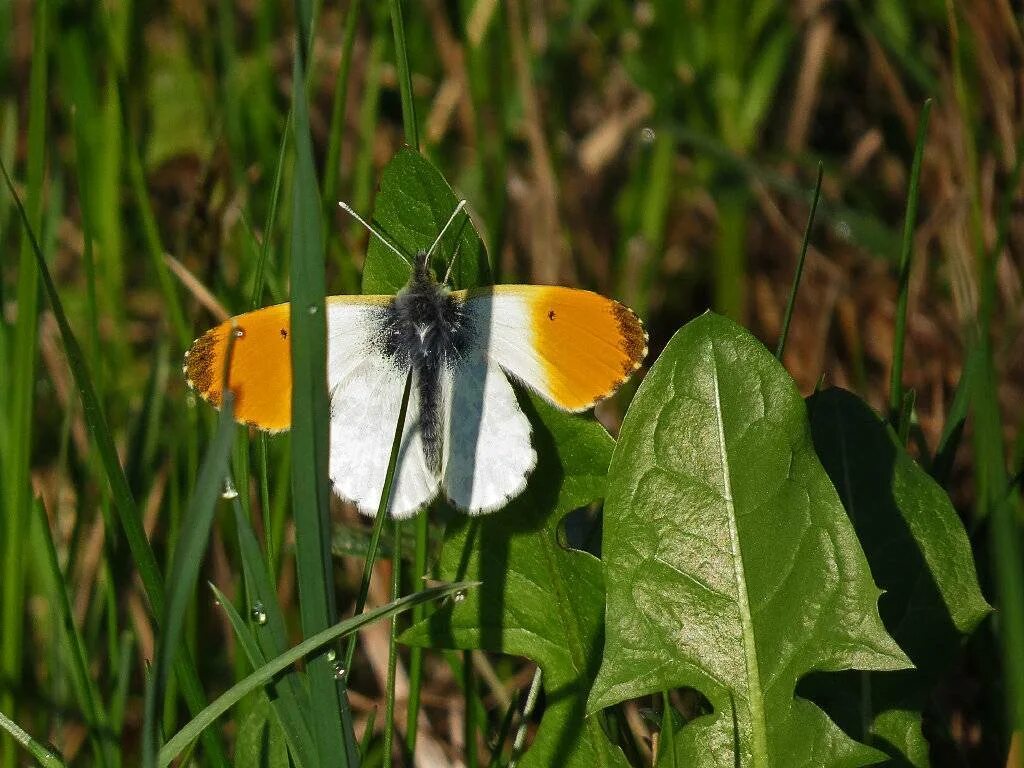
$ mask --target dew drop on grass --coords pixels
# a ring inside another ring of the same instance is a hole
[[[318,311],[318,307],[314,304],[315,305],[310,305],[308,308],[308,313],[311,315],[315,315]]]
[[[646,127],[641,130],[641,141],[646,144],[652,144],[656,138],[656,134],[653,128]]]
[[[334,662],[336,658],[336,652],[333,648],[327,651],[327,658],[329,662]]]
[[[261,626],[266,624],[268,620],[267,613],[263,604],[260,600],[254,603],[251,612],[251,617],[256,624]]]
[[[237,498],[239,494],[233,483],[230,479],[225,479],[222,494],[223,499],[231,500]]]
[[[463,602],[466,598],[466,593],[463,589],[455,592],[453,596],[453,600],[455,603],[459,603]]]
[[[334,679],[340,681],[344,679],[346,675],[347,671],[342,663],[337,662],[332,665],[332,672]]]

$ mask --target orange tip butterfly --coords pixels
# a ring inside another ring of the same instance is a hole
[[[636,314],[620,303],[588,291],[554,286],[500,285],[454,292],[434,278],[429,266],[431,253],[466,204],[461,202],[430,249],[416,254],[409,283],[396,295],[348,295],[327,297],[328,388],[330,399],[330,476],[335,492],[369,516],[376,513],[390,455],[393,434],[408,371],[412,370],[413,384],[388,511],[393,518],[409,518],[443,491],[451,505],[472,515],[498,510],[523,491],[536,462],[529,422],[518,403],[510,377],[562,410],[580,413],[612,394],[638,369],[647,352],[647,336]],[[216,407],[221,401],[224,362],[230,334],[235,335],[227,383],[235,398],[234,415],[239,422],[274,433],[289,429],[291,421],[290,305],[284,303],[239,315],[206,332],[186,351],[184,370],[188,385]],[[406,258],[345,204],[340,204],[401,258]]]

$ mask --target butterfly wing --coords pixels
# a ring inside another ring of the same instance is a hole
[[[446,431],[442,465],[443,482],[446,496],[454,506],[471,514],[483,514],[500,508],[525,489],[528,477],[536,464],[536,454],[531,443],[531,427],[505,374],[495,362],[489,361],[482,349],[478,349],[442,377],[442,398]]]
[[[464,302],[481,334],[491,360],[557,407],[574,412],[586,410],[610,395],[638,369],[647,352],[647,337],[642,325],[634,313],[618,302],[588,291],[552,286],[507,285],[454,293],[455,297]]]
[[[353,501],[363,514],[376,515],[387,472],[407,371],[399,370],[386,358],[378,354],[365,355],[342,375],[332,390],[331,419],[330,477],[335,491],[341,497]],[[440,480],[426,462],[420,428],[420,404],[416,386],[411,391],[388,512],[397,520],[410,517],[437,494]]]
[[[290,428],[292,393],[290,307],[285,303],[267,307],[237,316],[209,330],[194,342],[186,353],[184,371],[187,383],[204,399],[218,407],[221,403],[228,341],[234,333],[228,386],[235,396],[234,413],[237,421],[269,432],[280,432]],[[337,296],[327,298],[329,373],[329,384],[343,376],[348,367],[369,353],[368,340],[374,311],[391,298],[386,296]]]
[[[335,492],[352,501],[366,514],[374,514],[379,504],[406,375],[394,369],[374,344],[379,311],[393,296],[336,296],[327,298],[328,384],[331,401],[331,442],[330,473]],[[235,416],[238,421],[273,433],[290,429],[292,388],[289,304],[278,304],[238,316],[215,327],[194,342],[185,359],[185,377],[192,388],[217,407],[222,399],[226,351],[231,334],[235,334],[228,385],[235,396]],[[419,432],[419,400],[414,389],[410,401],[396,479],[392,489],[391,514],[396,517],[408,517],[437,493],[439,478],[426,467]]]

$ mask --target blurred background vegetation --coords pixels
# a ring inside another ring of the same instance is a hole
[[[413,0],[406,5],[406,29],[422,148],[469,203],[500,280],[578,284],[624,300],[648,322],[653,357],[681,324],[710,307],[741,319],[772,348],[778,336],[819,162],[825,168],[822,195],[784,362],[806,394],[819,380],[853,389],[883,411],[890,367],[905,199],[921,104],[933,97],[910,279],[904,382],[916,392],[915,446],[925,458],[960,431],[970,392],[962,384],[972,344],[985,338],[996,375],[988,391],[999,427],[976,440],[971,419],[945,479],[972,535],[987,594],[997,601],[989,554],[986,465],[1017,481],[1024,457],[1024,213],[1019,190],[1024,114],[1022,7],[1016,0],[644,0]],[[290,189],[292,158],[288,132],[294,29],[291,4],[242,0],[10,0],[0,5],[0,156],[16,178],[88,360],[145,521],[165,565],[213,418],[188,400],[178,369],[186,344],[218,318],[249,309],[259,253],[268,251],[266,302],[287,299],[289,205],[274,206],[278,165],[282,190]],[[39,299],[37,277],[8,194],[0,195],[0,442],[4,512],[0,525],[0,710],[75,757],[86,733],[66,667],[64,630],[52,609],[58,575],[68,586],[93,675],[127,744],[139,726],[140,659],[152,659],[152,633],[123,541],[113,534],[111,496],[93,452],[50,309]],[[379,170],[404,141],[393,37],[385,3],[321,3],[309,69],[310,118],[323,198],[330,292],[357,292],[367,233],[336,209],[337,199],[369,212]],[[998,619],[985,624],[936,695],[928,722],[956,747],[934,757],[937,765],[1006,765],[1010,731]],[[207,691],[222,690],[242,667],[230,629],[202,588],[189,627]],[[448,665],[428,663],[422,700],[432,728],[420,736],[443,753],[460,754],[462,695]],[[267,460],[275,478],[260,517],[281,578],[281,598],[294,608],[286,505],[287,453],[276,440]],[[387,627],[367,630],[352,702],[361,724],[376,705],[387,661],[373,650]],[[352,511],[338,507],[339,594],[351,601],[362,531]],[[238,583],[228,516],[217,527],[204,574],[227,591]],[[499,696],[490,672],[522,688],[533,669],[478,655],[485,706]],[[599,417],[614,431],[626,402],[622,397],[602,407]],[[56,540],[59,570],[48,569],[43,518]],[[0,765],[15,765],[12,743],[4,741]],[[370,593],[379,601],[387,594],[386,574]]]

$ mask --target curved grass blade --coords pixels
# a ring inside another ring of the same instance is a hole
[[[335,639],[350,634],[371,623],[410,609],[414,605],[432,600],[477,586],[477,582],[459,582],[430,588],[340,622],[312,636],[261,667],[237,683],[212,703],[169,740],[160,752],[158,766],[164,768],[221,715],[248,694],[265,685],[300,660],[316,652]]]
[[[234,418],[234,392],[225,385],[217,430],[200,470],[181,529],[181,535],[175,547],[173,561],[169,576],[170,585],[156,653],[155,668],[146,690],[143,733],[143,765],[148,768],[155,764],[157,752],[158,702],[162,700],[172,664],[178,652],[186,614],[206,549],[216,507],[228,470],[236,426]],[[224,371],[230,370],[233,335],[229,338]]]
[[[816,181],[810,210],[803,237],[802,245],[784,317],[782,329],[775,354],[776,359],[782,361],[796,298],[807,252],[809,245],[809,241],[820,196],[823,174],[823,163],[819,162]]]
[[[55,317],[75,383],[81,398],[84,418],[96,443],[133,561],[138,571],[152,611],[156,617],[162,617],[165,604],[164,586],[155,556],[143,529],[140,515],[119,459],[113,439],[104,415],[81,348],[73,332],[26,211],[4,164],[0,159],[0,172],[14,201],[33,250],[43,285]],[[205,698],[194,663],[188,651],[183,648],[175,665],[176,673],[184,697],[191,711],[198,712],[205,706]],[[227,761],[219,742],[214,735],[204,735],[204,746],[213,764],[226,767]]]
[[[26,233],[20,241],[16,292],[18,312],[10,357],[4,355],[4,364],[8,366],[1,407],[5,410],[4,439],[3,473],[0,477],[4,515],[0,528],[2,560],[0,564],[0,621],[6,630],[0,635],[0,675],[14,685],[20,682],[24,650],[23,615],[25,600],[25,559],[20,550],[28,528],[33,493],[30,475],[38,351],[39,277],[32,264],[32,246]],[[34,8],[32,24],[32,58],[29,78],[27,180],[28,208],[36,225],[42,227],[47,111],[48,50],[50,3],[43,1]],[[0,707],[17,717],[16,702],[11,687],[0,691]],[[14,760],[14,745],[0,732],[0,763]],[[0,318],[0,327],[7,324]],[[23,217],[28,231],[28,219]]]
[[[414,150],[419,151],[419,139],[412,85],[411,73],[409,67],[401,0],[390,0],[390,12],[394,36],[396,53],[396,66],[398,73],[402,106],[403,125],[406,141]]]
[[[40,500],[38,505],[37,528],[43,542],[46,559],[46,569],[52,581],[51,589],[56,598],[52,602],[57,621],[64,629],[70,660],[70,670],[95,756],[95,764],[101,768],[116,764],[112,757],[108,718],[102,707],[102,697],[89,672],[89,660],[84,639],[75,622],[67,584],[60,566],[45,510]]]
[[[66,764],[54,751],[35,739],[28,733],[0,711],[0,727],[13,737],[16,742],[32,755],[42,768],[67,768]]]
[[[291,440],[293,513],[295,528],[295,551],[302,632],[308,637],[330,626],[336,620],[330,540],[330,494],[328,478],[328,428],[330,417],[327,388],[326,354],[325,267],[321,206],[314,166],[306,88],[308,68],[306,58],[311,43],[313,8],[312,0],[295,0],[298,37],[293,63],[292,99],[295,161],[292,195],[292,225],[291,299],[292,429]],[[312,733],[321,762],[325,765],[353,766],[358,764],[357,744],[346,698],[341,694],[328,657],[324,652],[309,661]]]
[[[890,416],[898,432],[903,432],[903,427],[900,416],[903,399],[902,377],[906,328],[906,320],[914,229],[917,217],[920,175],[932,101],[927,98],[920,113],[915,149],[910,178],[899,266],[899,291],[895,322],[892,365],[890,378],[889,405]]]
[[[268,695],[275,697],[269,701],[271,714],[284,735],[297,768],[309,768],[315,765],[315,751],[308,725],[308,719],[303,719],[302,714],[295,705],[294,699],[284,701],[292,693],[291,689],[282,685],[279,679],[268,684]],[[247,658],[255,670],[266,664],[267,660],[255,636],[235,607],[221,591],[211,582],[209,585],[219,605],[224,611]],[[295,682],[295,674],[286,676],[285,680]]]
[[[246,595],[249,602],[250,614],[258,616],[253,632],[259,656],[250,654],[250,662],[255,669],[287,649],[287,638],[284,617],[257,538],[248,519],[244,516],[241,506],[236,500],[234,511]],[[297,673],[274,683],[272,706],[278,714],[296,760],[306,766],[315,766],[316,749],[309,726],[311,721],[308,689],[304,686],[302,677]]]

